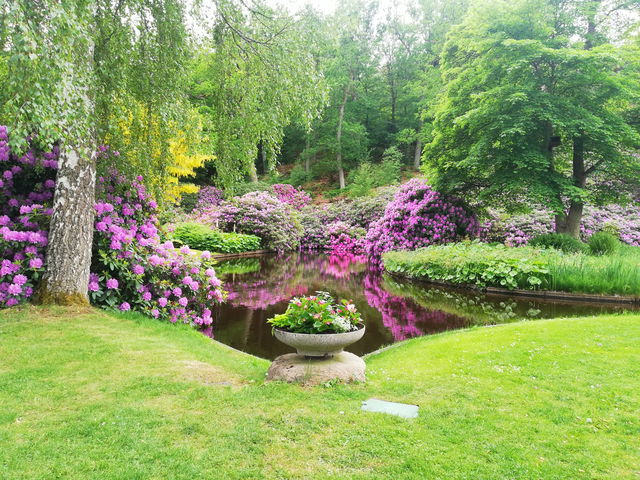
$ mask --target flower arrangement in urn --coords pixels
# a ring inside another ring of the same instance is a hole
[[[274,327],[273,332],[277,339],[297,349],[298,354],[310,357],[328,357],[339,353],[347,346],[359,340],[364,334],[365,328],[360,314],[353,303],[347,300],[336,302],[328,292],[317,292],[312,296],[295,297],[290,301],[286,312],[275,316],[267,321]]]

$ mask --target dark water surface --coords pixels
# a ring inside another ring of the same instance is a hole
[[[367,329],[363,339],[346,349],[360,356],[386,345],[413,337],[476,325],[498,324],[524,319],[536,319],[566,316],[582,316],[618,312],[632,308],[627,306],[585,304],[490,295],[475,292],[429,286],[399,279],[370,270],[363,258],[351,256],[333,256],[315,253],[290,253],[221,261],[216,270],[229,294],[229,302],[218,307],[215,324],[208,334],[223,343],[260,357],[271,359],[294,350],[276,340],[272,335],[267,319],[286,310],[288,302],[293,296],[313,294],[317,291],[329,291],[336,299],[345,298],[353,301],[365,320]]]

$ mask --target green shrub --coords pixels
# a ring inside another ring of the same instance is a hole
[[[609,255],[615,253],[620,247],[621,243],[617,237],[607,232],[603,231],[594,234],[589,238],[588,243],[589,250],[592,255]]]
[[[240,184],[234,187],[233,192],[233,196],[242,196],[248,193],[253,192],[266,191],[270,191],[271,187],[271,183],[264,181],[259,181],[255,182],[248,182]]]
[[[349,195],[352,197],[357,197],[369,195],[373,189],[379,187],[399,182],[401,175],[401,165],[400,161],[394,153],[387,155],[387,152],[394,148],[396,152],[401,155],[399,151],[395,147],[391,147],[384,152],[383,161],[379,164],[374,164],[370,162],[363,162],[358,167],[349,177]]]
[[[282,183],[288,183],[296,187],[298,187],[306,183],[310,180],[310,174],[307,173],[302,165],[297,164],[292,169],[286,182]]]
[[[336,173],[337,171],[335,162],[335,158],[328,157],[324,157],[313,163],[311,167],[311,179],[316,179],[323,178]]]
[[[415,251],[389,252],[383,254],[384,267],[387,271],[412,278],[453,283],[512,288],[552,290],[593,294],[624,295],[640,295],[640,247],[621,246],[615,254],[600,256],[592,256],[581,253],[567,254],[552,249],[540,250],[530,247],[507,247],[501,244],[493,245],[468,242],[429,247]]]
[[[260,249],[260,238],[254,235],[241,234],[237,233],[226,233],[214,230],[204,225],[193,223],[184,223],[178,225],[173,233],[172,238],[197,250],[206,250],[217,253],[237,253],[251,251]]]
[[[186,212],[191,212],[195,208],[198,201],[198,193],[183,193],[181,195],[179,205],[182,210]]]
[[[548,233],[536,236],[529,243],[530,246],[535,247],[553,248],[566,253],[579,253],[587,251],[587,246],[578,239],[567,234]]]

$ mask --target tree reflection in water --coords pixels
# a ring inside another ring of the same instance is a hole
[[[215,325],[205,333],[235,348],[266,358],[271,358],[291,350],[273,337],[266,320],[276,314],[284,312],[291,297],[322,291],[327,291],[337,298],[345,298],[354,302],[367,323],[367,331],[363,339],[349,347],[350,351],[362,355],[388,344],[414,337],[472,325],[499,323],[525,318],[545,318],[616,311],[616,307],[597,307],[581,304],[563,304],[504,297],[491,297],[474,292],[438,288],[389,277],[367,267],[366,257],[353,255],[337,256],[311,252],[277,254],[254,258],[221,262],[217,270],[229,295],[228,303],[218,306]]]

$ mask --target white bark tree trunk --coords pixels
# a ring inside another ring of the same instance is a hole
[[[414,168],[419,170],[421,162],[422,146],[422,141],[419,137],[416,141],[416,144],[414,154]]]
[[[88,285],[92,251],[95,195],[95,149],[93,145],[82,147],[68,145],[61,148],[49,235],[49,243],[47,251],[47,268],[38,292],[37,299],[39,303],[69,305],[88,303]]]
[[[340,189],[344,189],[346,185],[345,182],[345,176],[343,167],[342,162],[342,147],[341,142],[342,130],[345,108],[348,96],[348,90],[349,89],[345,88],[341,105],[340,104],[338,123],[336,136],[337,148],[337,153],[336,160],[339,177],[339,181]]]
[[[306,136],[305,147],[305,173],[308,174],[310,173],[310,135],[308,132]]]

